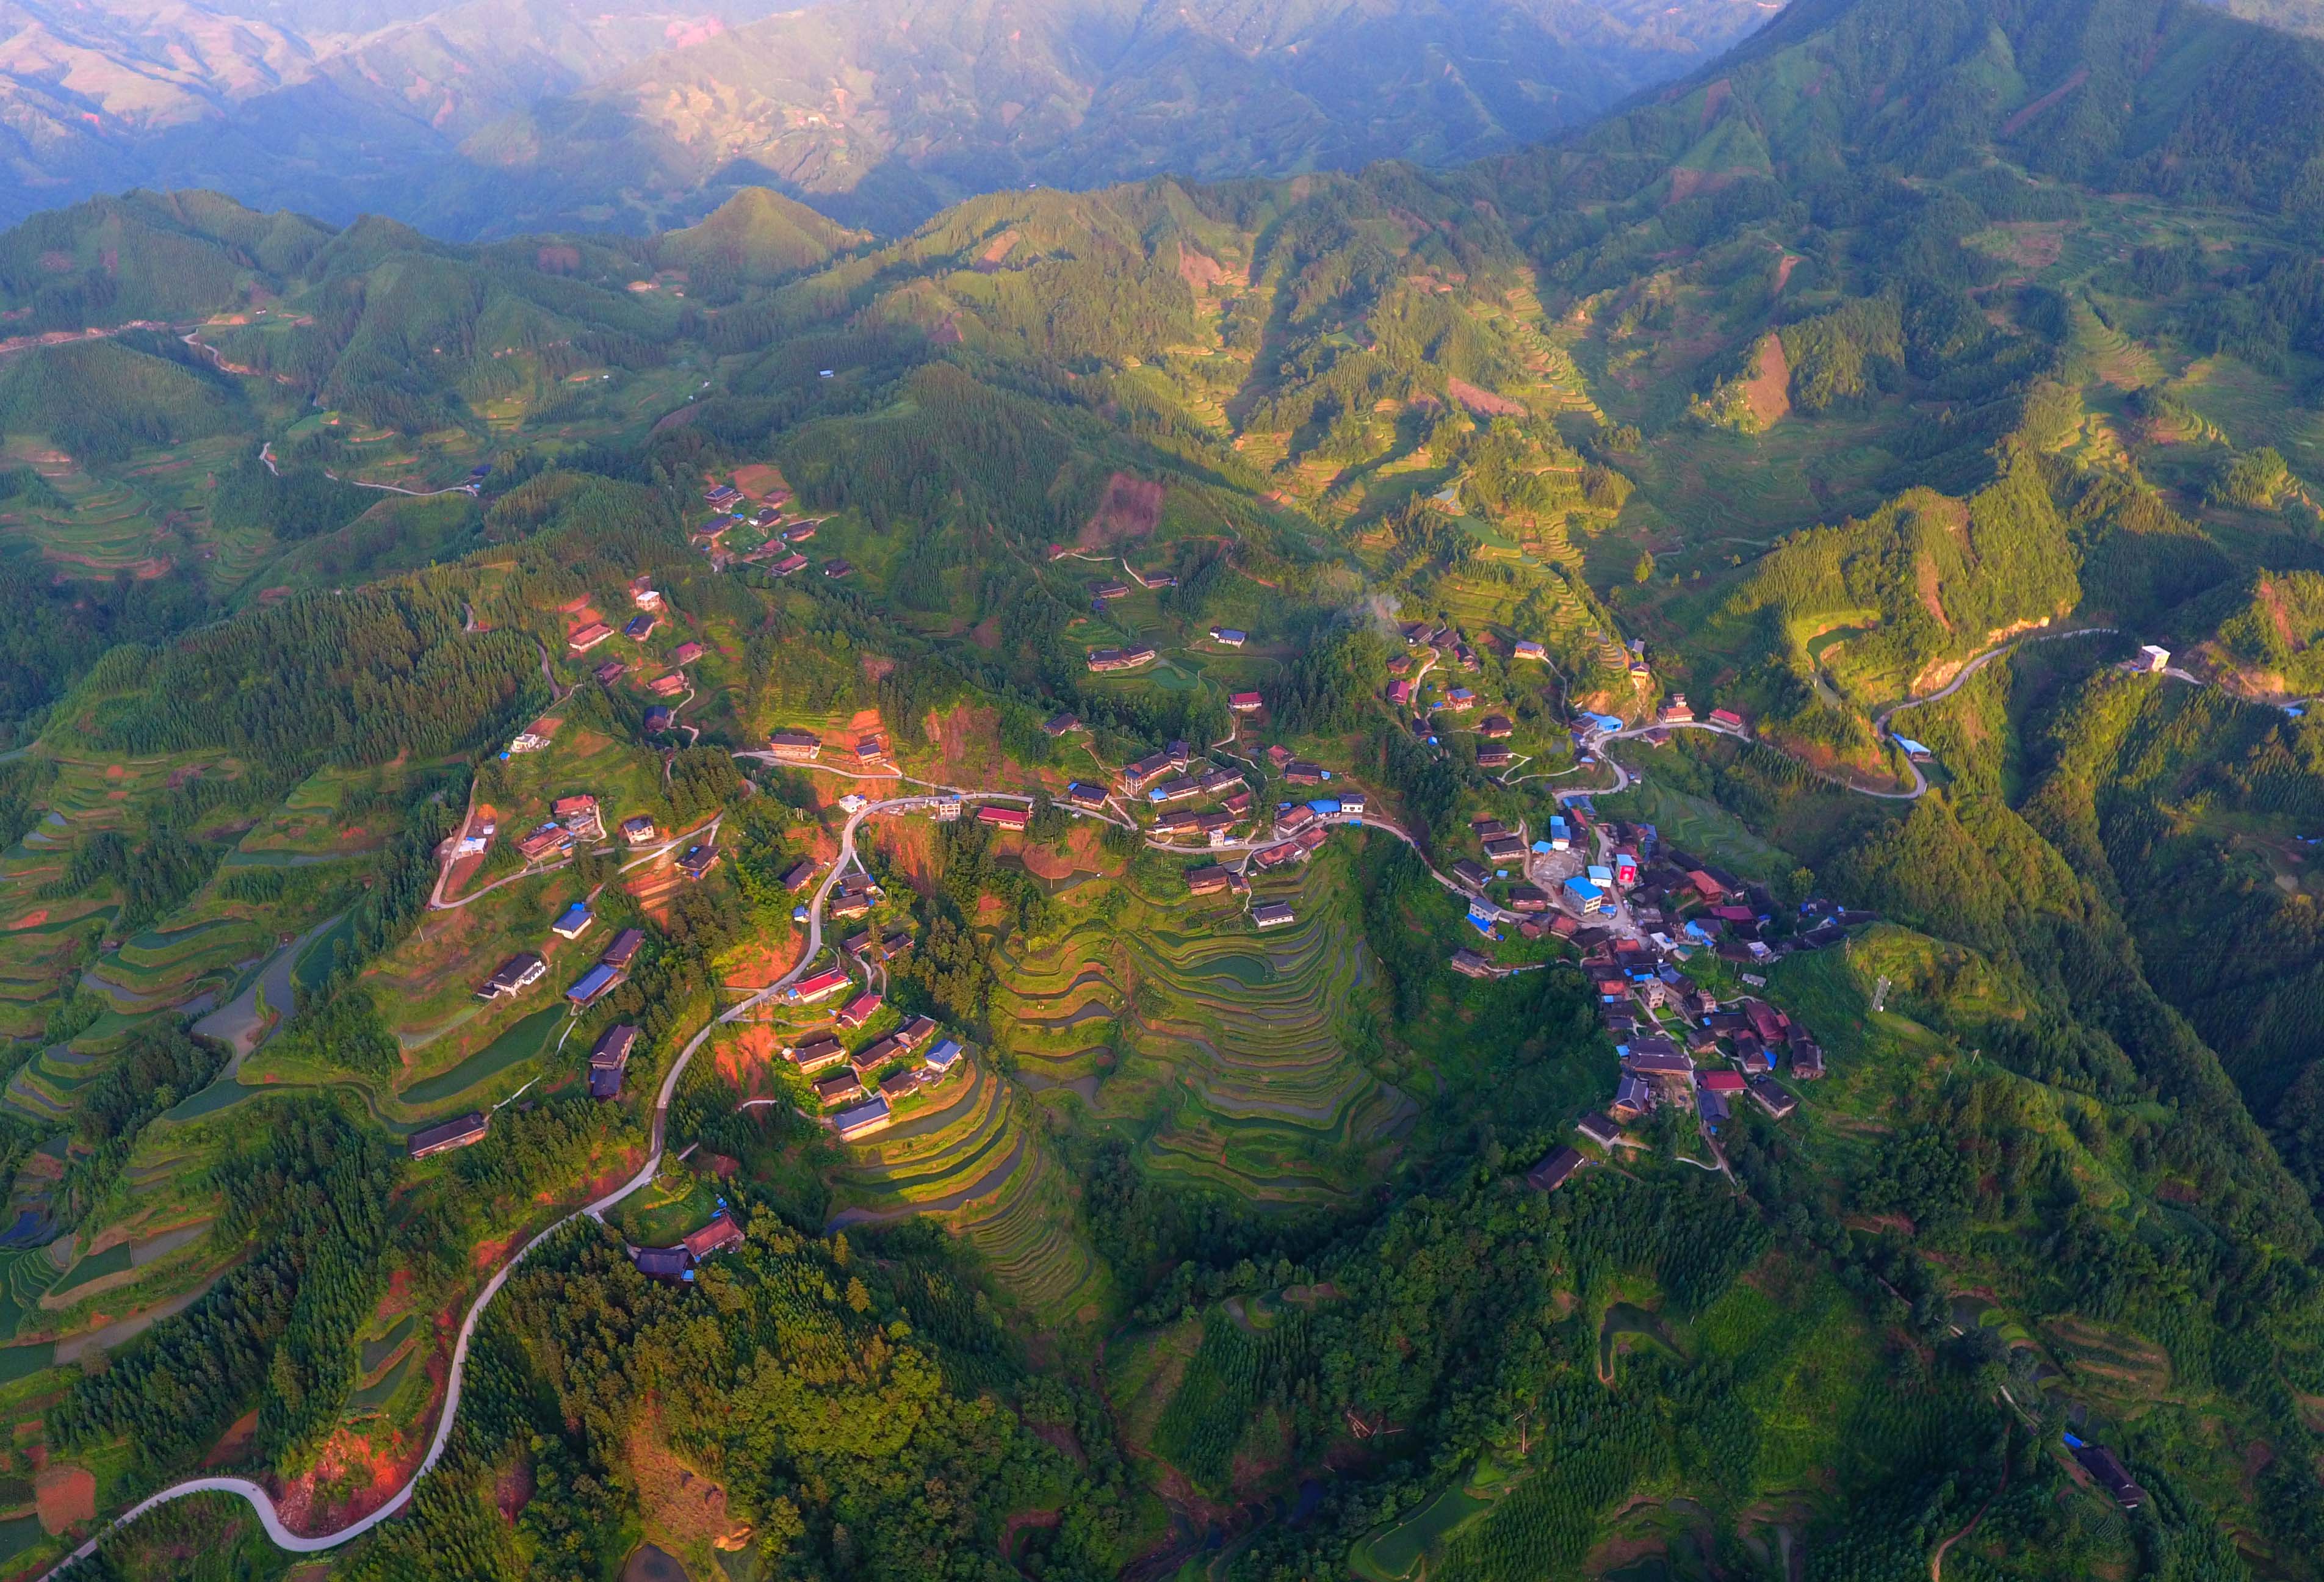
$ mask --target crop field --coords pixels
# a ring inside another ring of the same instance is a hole
[[[272,545],[266,539],[223,538],[210,532],[207,500],[213,479],[244,449],[244,439],[229,435],[200,439],[169,449],[139,452],[122,465],[95,475],[40,440],[14,436],[0,443],[0,467],[29,466],[41,475],[62,503],[19,504],[0,513],[0,534],[31,546],[66,576],[158,576],[180,557],[198,561],[211,577],[226,587],[240,581]]]
[[[887,1130],[844,1146],[845,1162],[833,1182],[834,1225],[878,1223],[918,1214],[939,1216],[976,1251],[1005,1297],[1046,1325],[1093,1322],[1107,1307],[1107,1279],[1075,1224],[1072,1190],[1044,1143],[1029,1103],[980,1055],[943,1083],[898,1103],[896,1123]]]
[[[1229,898],[1151,897],[1139,893],[1111,930],[1092,911],[1056,939],[1004,961],[1002,1023],[1010,1047],[1047,1107],[1136,1133],[1148,1168],[1261,1202],[1313,1202],[1339,1198],[1375,1169],[1374,1157],[1411,1115],[1410,1102],[1346,1056],[1339,1032],[1360,990],[1361,950],[1347,914],[1338,859],[1328,855],[1296,876],[1262,881],[1263,899],[1289,899],[1300,915],[1287,929],[1259,936]],[[1068,902],[1078,911],[1111,887],[1087,884]]]

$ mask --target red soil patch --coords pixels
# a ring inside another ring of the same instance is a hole
[[[522,1234],[520,1230],[500,1237],[487,1239],[476,1244],[472,1252],[472,1267],[479,1271],[490,1270],[502,1263],[522,1239]]]
[[[569,273],[580,268],[581,257],[578,248],[568,245],[551,244],[540,246],[536,252],[536,267],[542,272],[558,274]]]
[[[35,927],[46,921],[51,914],[49,909],[40,908],[27,914],[7,926],[13,930],[21,930]]]
[[[202,1463],[204,1467],[214,1467],[232,1464],[246,1457],[255,1434],[257,1412],[254,1410],[234,1422],[206,1455]]]
[[[536,1480],[530,1465],[521,1460],[499,1475],[495,1482],[494,1501],[503,1519],[512,1526],[536,1492]]]
[[[120,566],[109,565],[95,558],[80,554],[53,550],[43,550],[46,559],[63,563],[80,566],[112,576],[124,571],[135,580],[152,580],[168,575],[173,569],[170,562],[151,557],[141,559]]]
[[[1110,476],[1105,494],[1095,513],[1079,531],[1075,547],[1085,550],[1109,548],[1123,541],[1149,535],[1157,525],[1166,494],[1162,484],[1118,472]]]
[[[789,486],[779,468],[770,464],[752,464],[735,469],[732,480],[733,487],[747,497],[762,501],[775,494],[789,494]]]
[[[1528,409],[1521,402],[1483,389],[1454,376],[1447,380],[1448,394],[1473,413],[1488,417],[1528,415]]]
[[[1785,288],[1798,264],[1803,261],[1801,256],[1786,253],[1780,261],[1774,288],[1775,293],[1779,295]]]
[[[2056,88],[2028,104],[2006,120],[1998,134],[2005,139],[2014,136],[2034,120],[2088,81],[2090,71],[2086,65],[2079,68]]]
[[[1019,239],[1018,233],[1012,229],[999,234],[980,254],[974,262],[974,267],[981,273],[990,273],[996,270],[1014,248]]]
[[[1195,291],[1200,292],[1225,279],[1227,273],[1220,262],[1181,241],[1178,271],[1183,280]]]
[[[79,1466],[60,1466],[44,1469],[34,1480],[35,1503],[42,1531],[54,1535],[77,1523],[94,1520],[96,1483],[92,1473]]]
[[[1672,172],[1669,202],[1676,203],[1696,195],[1711,193],[1720,190],[1739,179],[1739,173],[1733,171],[1709,172],[1692,169],[1678,169]]]
[[[1730,79],[1721,79],[1711,84],[1705,91],[1705,102],[1700,123],[1702,128],[1707,130],[1715,119],[1720,110],[1728,101],[1731,96],[1732,88]]]
[[[1764,337],[1757,352],[1756,374],[1743,385],[1746,401],[1763,431],[1778,421],[1791,412],[1788,397],[1789,365],[1780,336],[1771,330]],[[1786,266],[1796,260],[1785,259]]]
[[[747,1096],[759,1096],[773,1088],[760,1079],[779,1057],[779,1040],[772,1029],[762,1025],[745,1025],[733,1040],[717,1046],[714,1059],[719,1074]]]
[[[2273,578],[2263,578],[2258,589],[2258,597],[2280,638],[2289,650],[2297,652],[2305,646],[2297,640],[2282,604],[2280,592]]]
[[[117,781],[126,777],[125,766],[117,763],[107,766],[104,777],[110,781]]]

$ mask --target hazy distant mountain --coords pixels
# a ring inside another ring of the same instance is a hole
[[[0,222],[94,193],[135,186],[208,186],[268,205],[289,204],[343,217],[374,208],[414,217],[428,185],[445,177],[462,137],[546,96],[570,93],[653,52],[701,41],[771,8],[772,0],[723,0],[717,14],[653,0],[475,0],[450,5],[411,0],[240,0],[208,5],[178,0],[0,0]]]
[[[850,0],[771,17],[716,41],[641,61],[583,94],[542,105],[469,141],[470,157],[502,171],[531,202],[504,224],[570,224],[600,204],[640,226],[680,217],[732,185],[772,182],[851,222],[895,230],[969,193],[1036,182],[1081,188],[1167,171],[1205,179],[1358,166],[1385,157],[1447,163],[1541,137],[1698,65],[1778,9],[1747,0]]]
[[[0,223],[106,190],[197,186],[342,219],[372,209],[458,236],[552,226],[647,228],[696,217],[740,186],[772,183],[848,223],[901,228],[964,195],[1035,181],[1080,187],[1167,171],[1212,179],[1354,166],[1385,157],[1449,162],[1539,137],[1696,66],[1775,12],[1774,0],[844,0],[768,14],[775,0],[719,0],[715,12],[664,0],[482,0],[431,8],[422,0],[0,0]]]

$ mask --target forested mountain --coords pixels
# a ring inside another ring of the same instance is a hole
[[[744,185],[774,183],[852,224],[905,229],[959,196],[1038,180],[1084,187],[1164,171],[1207,179],[1352,166],[1382,157],[1458,161],[1572,125],[1713,54],[1775,9],[1754,0],[1495,0],[1479,6],[1426,0],[1166,5],[1156,0],[1011,0],[1008,5],[845,0],[779,10],[770,0],[733,0],[714,7],[503,0],[367,5],[10,0],[0,17],[0,225],[93,194],[132,187],[210,188],[261,208],[288,207],[341,221],[376,211],[457,239],[541,228],[652,230],[697,218]]]
[[[0,1557],[31,1570],[143,1495],[203,1471],[250,1477],[296,1531],[334,1533],[405,1486],[462,1378],[443,1453],[402,1513],[320,1561],[360,1582],[646,1573],[783,1577],[1995,1578],[2318,1578],[2324,1513],[2324,1068],[2306,1031],[2324,978],[2324,47],[2194,0],[1803,0],[1731,52],[1608,117],[1477,162],[982,193],[883,239],[755,186],[683,230],[448,241],[387,217],[335,222],[150,190],[45,212],[0,236],[0,948],[3,1464]],[[88,1575],[289,1574],[244,1502],[180,1499],[98,1543]],[[1383,26],[1387,9],[1195,10],[1270,62],[1266,27]],[[889,191],[931,202],[953,177],[896,167]]]
[[[1576,124],[1711,57],[1774,11],[1751,0],[1691,0],[1680,5],[1605,0],[1207,0],[1193,5],[1149,0],[853,0],[774,17],[640,64],[579,95],[545,101],[468,141],[467,155],[524,197],[493,225],[567,225],[587,207],[610,205],[630,223],[665,224],[740,184],[772,183],[847,221],[894,234],[965,196],[1030,184],[1084,189],[1162,173],[1194,180],[1354,168],[1385,158],[1442,165],[1509,148]]]

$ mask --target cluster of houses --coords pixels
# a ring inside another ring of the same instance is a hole
[[[1452,662],[1462,671],[1473,671],[1479,669],[1478,657],[1464,633],[1452,626],[1422,622],[1404,625],[1401,634],[1408,649],[1428,647],[1449,656]]]
[[[893,1123],[895,1105],[924,1087],[939,1084],[964,1067],[965,1050],[957,1039],[936,1037],[937,1027],[933,1019],[921,1015],[852,1052],[842,1043],[838,1032],[858,1030],[880,1010],[881,997],[868,992],[851,1000],[835,1020],[837,1026],[802,1035],[782,1051],[808,1079],[829,1124],[841,1139],[850,1141],[879,1132]]]
[[[1620,1126],[1667,1103],[1695,1110],[1713,1132],[1730,1116],[1732,1105],[1748,1097],[1775,1119],[1784,1119],[1797,1108],[1796,1097],[1773,1079],[1779,1063],[1795,1082],[1821,1079],[1826,1071],[1822,1051],[1805,1028],[1764,999],[1747,996],[1730,1005],[1690,983],[1677,969],[1674,953],[1645,939],[1616,939],[1583,957],[1582,970],[1598,994],[1602,1022],[1615,1043],[1622,1071],[1614,1098],[1603,1114],[1585,1117],[1581,1128],[1594,1140],[1609,1143]]]
[[[703,491],[703,499],[714,514],[688,535],[690,546],[706,554],[715,570],[723,570],[736,563],[762,566],[777,576],[789,576],[807,567],[807,560],[796,547],[814,538],[820,519],[792,514],[787,508],[792,498],[788,487],[775,486],[754,509],[747,497],[729,483],[718,483]],[[727,541],[728,536],[754,530],[762,541],[752,547],[736,551]],[[843,560],[827,563],[826,576],[845,576],[850,569]]]

